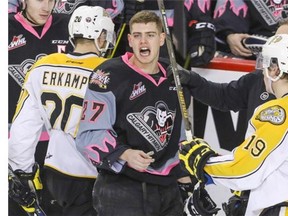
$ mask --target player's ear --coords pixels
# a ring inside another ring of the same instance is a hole
[[[130,34],[129,34],[127,36],[129,44],[129,47],[133,48],[132,47],[131,43],[131,39],[132,35]]]
[[[160,46],[163,46],[165,42],[166,35],[163,31],[161,34],[160,32]]]

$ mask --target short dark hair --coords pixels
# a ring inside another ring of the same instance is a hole
[[[132,25],[136,23],[143,23],[148,24],[146,23],[152,22],[156,23],[157,28],[161,34],[162,30],[163,31],[162,23],[160,17],[154,12],[146,10],[142,10],[134,15],[133,16],[130,20],[129,22],[130,32],[132,31]]]

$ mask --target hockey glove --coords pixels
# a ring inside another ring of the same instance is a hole
[[[25,172],[21,170],[17,170],[13,171],[11,167],[9,165],[9,172],[8,176],[9,184],[9,190],[8,194],[10,198],[11,198],[21,206],[26,212],[30,213],[34,213],[37,209],[35,209],[35,205],[36,207],[38,201],[37,194],[38,191],[42,190],[43,186],[41,181],[40,178],[40,171],[39,166],[36,162],[33,167],[33,171],[30,173],[25,173]]]
[[[249,194],[250,191],[235,191],[233,196],[229,198],[228,203],[223,203],[222,206],[224,213],[225,211],[226,216],[245,216],[245,214],[248,202]]]
[[[191,66],[203,66],[208,64],[214,56],[216,50],[215,31],[215,27],[212,23],[206,22],[199,22],[195,20],[191,20],[188,26],[188,39],[187,43],[188,47],[188,51],[191,57]]]
[[[193,71],[190,71],[184,68],[179,65],[177,65],[180,81],[181,85],[190,87],[191,88],[197,87],[201,84],[203,79],[197,73]],[[167,73],[168,79],[170,79],[172,84],[176,84],[175,83],[171,66],[170,64],[167,69]]]
[[[216,152],[212,150],[207,142],[202,139],[194,137],[192,141],[188,142],[189,141],[185,141],[180,144],[180,160],[183,165],[184,163],[184,165],[186,169],[190,174],[195,176],[200,182],[205,183],[206,181],[204,174],[204,167],[208,159],[212,156],[217,156]]]
[[[192,194],[194,187],[191,183],[182,183],[178,182],[178,186],[181,194],[182,200],[184,201]]]
[[[205,190],[204,185],[198,183],[198,184],[195,185],[195,188],[193,194],[189,196],[189,198],[185,201],[184,206],[184,215],[187,216],[210,216],[217,215],[217,213],[220,209],[219,207],[218,209],[216,204],[209,195],[207,191]]]
[[[262,48],[265,43],[266,43],[267,39],[268,38],[263,36],[257,35],[251,35],[251,36],[242,40],[242,43],[244,47],[250,50],[253,54],[257,56],[258,54],[262,52]]]

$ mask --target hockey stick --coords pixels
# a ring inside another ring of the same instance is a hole
[[[112,54],[106,58],[113,58],[115,54],[121,39],[122,39],[123,34],[126,27],[126,23],[124,23],[126,22],[122,23],[120,28],[119,30],[119,34],[118,34],[116,43],[114,48],[113,49]]]
[[[175,55],[173,48],[171,35],[169,29],[166,14],[166,12],[163,0],[157,0],[158,5],[160,12],[163,26],[165,34],[166,34],[166,41],[169,57],[171,64],[174,79],[176,88],[182,116],[185,126],[186,139],[189,140],[187,141],[192,140],[193,136],[192,134],[191,125],[188,116],[188,112],[186,106],[184,95],[181,84]]]
[[[32,186],[29,184],[33,184],[32,182],[28,182],[30,188],[34,188],[32,190],[32,192],[36,194],[35,195],[36,200],[34,204],[35,212],[31,212],[31,213],[26,211],[26,213],[30,216],[46,216],[46,214],[42,208],[41,208],[39,204],[39,200],[36,193],[34,186]],[[9,163],[8,166],[8,179],[10,179],[17,187],[21,188],[25,187],[22,183],[18,176],[16,175],[15,174]],[[24,210],[25,210],[23,206],[21,206]]]

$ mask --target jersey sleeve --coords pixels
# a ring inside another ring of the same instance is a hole
[[[117,135],[113,128],[116,117],[116,104],[115,97],[112,91],[108,89],[100,92],[101,89],[96,87],[93,83],[95,81],[92,74],[90,77],[90,83],[84,98],[83,112],[76,141],[77,148],[83,156],[95,166],[116,172],[120,172],[124,166],[124,162],[119,159],[119,157],[128,147],[117,142]]]
[[[255,72],[246,74],[241,77],[237,80],[234,80],[228,83],[218,83],[207,80],[196,73],[192,72],[191,82],[194,87],[190,89],[191,95],[200,102],[222,111],[228,111],[232,110],[236,112],[242,109],[247,109],[248,103],[248,98],[249,92],[251,88],[258,79],[261,74]]]
[[[251,120],[251,125],[254,129],[255,132],[250,136],[238,147],[233,150],[231,154],[227,155],[210,158],[204,168],[205,172],[211,176],[216,184],[221,184],[234,190],[247,190],[259,187],[265,180],[267,178],[287,161],[287,153],[286,149],[288,148],[288,123],[284,107],[276,105],[267,105],[265,104],[256,111]],[[273,136],[271,133],[273,130]]]
[[[11,127],[10,131],[10,135],[8,149],[8,161],[14,170],[17,169],[22,169],[23,171],[30,172],[32,171],[32,167],[35,162],[34,155],[36,147],[44,125],[44,123],[39,106],[35,97],[32,81],[33,80],[29,78],[29,72],[26,77],[27,81],[24,83],[21,94],[19,98],[16,110]]]

